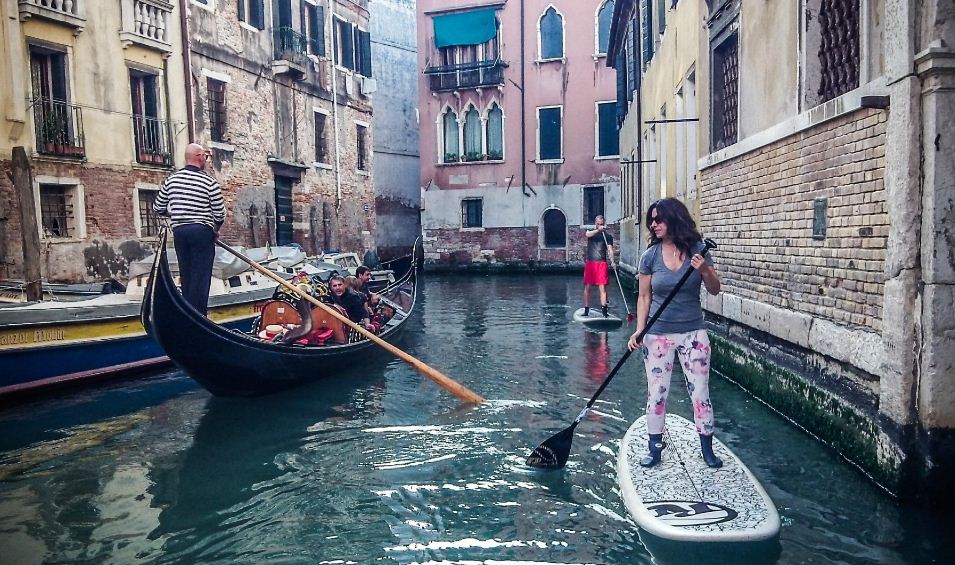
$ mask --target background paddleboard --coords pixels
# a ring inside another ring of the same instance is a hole
[[[708,468],[701,458],[699,437],[693,423],[677,415],[667,414],[666,427],[669,435],[663,438],[669,445],[663,450],[661,463],[651,468],[640,467],[639,462],[647,453],[648,444],[646,416],[640,417],[628,430],[622,442],[617,461],[617,478],[627,510],[638,525],[651,534],[664,539],[689,542],[752,542],[770,539],[779,534],[780,522],[776,507],[757,480],[739,459],[715,437],[713,444],[714,452],[725,462],[721,469]],[[681,457],[686,469],[680,463]]]
[[[613,329],[622,325],[623,320],[609,312],[608,317],[604,317],[599,306],[595,308],[590,308],[589,315],[585,316],[583,308],[577,309],[574,313],[573,317],[574,321],[582,323],[589,327],[597,329]]]

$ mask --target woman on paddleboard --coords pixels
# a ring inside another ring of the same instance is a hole
[[[646,411],[649,436],[649,453],[639,464],[649,468],[660,462],[662,450],[666,447],[663,438],[667,399],[675,354],[679,356],[694,410],[694,420],[700,437],[703,460],[710,467],[721,467],[723,462],[713,454],[712,443],[714,419],[708,388],[711,349],[707,333],[704,327],[700,295],[701,283],[712,296],[720,292],[720,281],[710,258],[702,255],[704,244],[695,223],[685,205],[676,198],[664,198],[651,205],[646,214],[649,246],[642,256],[639,265],[639,293],[637,303],[637,328],[627,344],[630,350],[642,347],[648,383],[648,401]],[[636,341],[652,314],[656,312],[688,268],[694,271],[641,342]]]

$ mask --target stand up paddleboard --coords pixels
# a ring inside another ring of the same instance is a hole
[[[627,510],[639,527],[660,538],[688,542],[755,542],[772,538],[779,533],[780,520],[775,506],[760,484],[740,460],[724,445],[714,438],[713,450],[723,461],[723,468],[708,468],[700,455],[700,442],[694,424],[679,416],[667,414],[665,440],[668,444],[662,453],[662,461],[654,467],[644,468],[638,462],[647,454],[648,440],[645,416],[640,417],[628,430],[622,442],[617,461],[617,478]]]
[[[582,323],[586,326],[596,329],[613,329],[621,326],[623,322],[620,318],[608,313],[608,317],[604,317],[599,306],[595,308],[590,308],[589,315],[584,316],[584,309],[581,308],[575,311],[573,317],[574,321]]]

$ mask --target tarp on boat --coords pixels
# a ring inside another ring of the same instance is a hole
[[[300,248],[293,246],[261,247],[247,249],[242,246],[237,245],[232,247],[256,262],[269,264],[273,262],[283,267],[288,267],[302,262],[306,255]],[[251,269],[249,265],[231,253],[221,248],[216,248],[216,253],[213,265],[212,276],[221,279],[228,279]],[[130,263],[128,276],[130,280],[149,273],[155,259],[155,254],[151,254],[143,259]],[[175,250],[169,247],[167,255],[172,273],[178,273],[178,262]]]

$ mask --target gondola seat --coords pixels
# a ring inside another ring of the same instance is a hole
[[[315,345],[331,343],[343,344],[348,343],[348,329],[345,324],[338,320],[321,308],[314,307],[302,300],[303,306],[298,307],[303,309],[310,308],[311,326],[302,324],[303,317],[296,307],[283,300],[271,300],[263,306],[258,327],[264,328],[270,325],[291,325],[298,326],[289,337],[287,341],[300,343],[304,339],[306,343]],[[330,307],[338,309],[344,317],[344,313],[338,306],[330,305]],[[333,333],[328,335],[328,329]]]

